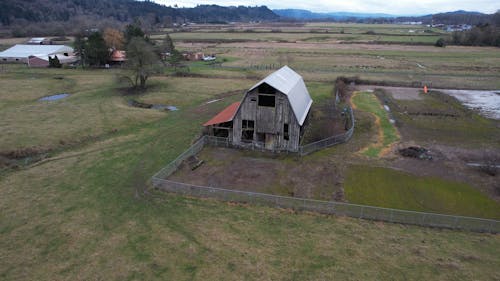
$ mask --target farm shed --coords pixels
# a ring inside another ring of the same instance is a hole
[[[273,151],[298,151],[301,137],[308,118],[312,100],[301,76],[286,65],[256,84],[246,92],[241,103],[234,103],[203,125],[208,128],[209,135],[227,138],[234,146],[243,147],[255,147]]]
[[[48,56],[57,55],[62,63],[63,57],[71,57],[72,53],[74,52],[73,48],[63,45],[28,45],[18,44],[0,53],[0,62],[13,62],[28,63],[28,59],[33,56],[40,58],[44,58],[48,60]]]

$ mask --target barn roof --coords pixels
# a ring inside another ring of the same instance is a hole
[[[210,120],[206,122],[203,126],[208,126],[223,123],[228,122],[233,120],[234,116],[238,109],[240,105],[240,102],[236,102],[227,107]]]
[[[249,91],[253,90],[262,84],[265,83],[273,87],[287,96],[297,120],[300,126],[302,126],[306,118],[312,104],[312,100],[301,76],[287,66],[285,66],[265,78],[252,87]]]
[[[18,44],[0,53],[0,57],[5,58],[27,58],[30,56],[46,56],[54,54],[65,53],[69,53],[73,52],[73,48],[63,45],[30,45]]]

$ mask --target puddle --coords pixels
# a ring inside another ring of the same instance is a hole
[[[153,104],[151,108],[151,109],[162,110],[176,111],[179,110],[176,106],[169,105],[157,104]]]
[[[167,111],[175,111],[179,110],[176,106],[160,104],[151,104],[139,102],[135,100],[129,100],[128,104],[131,106],[141,108],[151,109]]]
[[[66,93],[62,93],[60,94],[59,94],[43,97],[38,100],[41,101],[53,101],[65,98],[71,95]]]
[[[493,119],[500,120],[500,96],[499,91],[492,91],[470,90],[438,90],[456,98],[467,107],[474,109],[478,109],[481,115]]]

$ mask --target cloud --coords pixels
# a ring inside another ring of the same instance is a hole
[[[299,9],[305,9],[317,12],[353,12],[376,13],[382,13],[402,15],[419,15],[460,10],[475,11],[487,13],[493,13],[500,9],[500,5],[497,0],[478,0],[474,1],[468,0],[401,0],[397,1],[377,0],[352,0],[348,1],[342,0],[325,0],[305,1],[293,0],[283,1],[261,0],[256,1],[248,0],[215,0],[211,1],[183,0],[176,1],[168,0],[154,0],[155,2],[166,5],[172,6],[176,4],[180,7],[193,7],[197,5],[210,4],[215,4],[223,6],[256,6],[265,5],[272,9],[288,9],[292,8]]]

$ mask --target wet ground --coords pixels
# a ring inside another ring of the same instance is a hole
[[[71,95],[67,93],[59,93],[61,94],[57,94],[40,98],[39,101],[53,101],[65,98]]]

